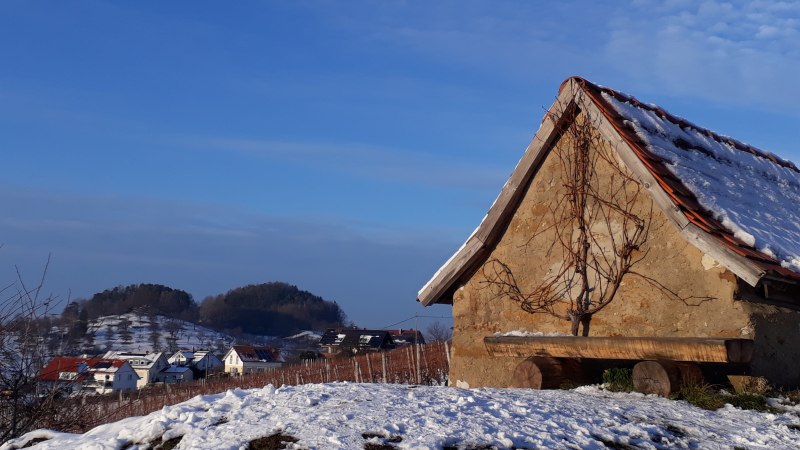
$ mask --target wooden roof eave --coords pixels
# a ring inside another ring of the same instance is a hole
[[[561,89],[557,98],[548,110],[537,132],[527,147],[525,152],[482,222],[462,246],[436,273],[422,288],[418,293],[418,301],[427,306],[436,303],[452,303],[452,295],[455,290],[455,285],[474,269],[476,262],[484,258],[495,244],[516,209],[529,182],[538,170],[567,121],[573,120],[577,106],[575,99],[581,88],[576,81],[571,79]]]
[[[764,270],[749,259],[734,252],[715,238],[687,219],[682,211],[663,188],[632,148],[639,143],[628,142],[603,110],[584,91],[580,91],[576,97],[580,108],[585,111],[592,117],[602,135],[612,146],[619,157],[634,174],[638,181],[646,188],[654,202],[687,241],[702,252],[709,255],[730,271],[750,285],[754,287],[765,274]]]

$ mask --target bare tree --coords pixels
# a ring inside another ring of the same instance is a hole
[[[153,352],[160,352],[162,347],[161,338],[161,329],[159,319],[155,312],[149,309],[148,314],[150,327],[149,332],[149,337]]]
[[[37,376],[38,372],[44,366],[47,353],[47,329],[49,321],[43,320],[58,302],[56,298],[42,295],[42,289],[49,262],[49,258],[40,280],[35,287],[29,288],[23,280],[22,274],[16,269],[16,279],[0,289],[0,443],[19,436],[33,429],[45,426],[50,427],[67,428],[80,414],[72,409],[64,409],[59,398],[60,394],[59,390],[45,389]]]
[[[447,326],[439,321],[435,321],[427,327],[426,332],[429,342],[447,342],[451,340],[452,336],[452,328]]]
[[[182,322],[171,318],[166,321],[164,326],[164,330],[168,333],[166,338],[167,346],[167,352],[173,353],[180,349],[178,347],[178,342],[184,330]]]
[[[118,325],[120,337],[123,344],[127,346],[132,343],[132,335],[130,327],[131,327],[132,323],[128,317],[124,316],[120,316],[120,320]]]
[[[547,206],[547,212],[539,217],[531,237],[526,244],[545,249],[546,259],[559,262],[531,289],[525,289],[510,264],[497,258],[490,259],[482,267],[484,284],[494,290],[497,295],[518,303],[522,310],[532,314],[548,314],[571,322],[571,334],[578,336],[582,324],[582,335],[588,335],[591,318],[606,307],[616,298],[623,280],[648,253],[641,249],[647,240],[652,216],[652,200],[644,193],[644,189],[627,171],[617,159],[612,149],[603,141],[591,117],[579,114],[562,132],[561,144],[557,145],[551,153],[558,165],[560,189],[556,199]]]

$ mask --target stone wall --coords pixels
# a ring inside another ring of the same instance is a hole
[[[591,319],[590,336],[654,336],[756,338],[756,355],[753,365],[754,372],[782,384],[796,384],[800,375],[800,314],[786,310],[734,300],[737,282],[733,274],[686,242],[677,230],[657,208],[653,205],[651,226],[646,245],[641,249],[644,259],[633,268],[643,276],[627,275],[614,301]],[[453,300],[454,331],[453,338],[453,358],[450,373],[451,384],[503,387],[509,385],[512,372],[521,359],[490,357],[483,343],[485,336],[517,330],[532,332],[570,334],[570,322],[550,315],[527,313],[507,298],[498,297],[479,269],[466,284],[455,292]],[[560,265],[560,253],[551,249],[552,233],[543,232],[531,239],[536,230],[542,230],[551,204],[563,195],[563,182],[558,159],[552,151],[536,175],[503,236],[491,255],[511,267],[522,290],[534,288],[547,273]],[[598,171],[607,182],[616,172],[611,161],[598,164]],[[640,200],[639,211],[651,211],[651,200],[645,195]],[[569,137],[563,137],[556,145],[569,145]]]

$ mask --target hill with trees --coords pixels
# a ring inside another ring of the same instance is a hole
[[[206,328],[239,336],[246,334],[253,335],[287,336],[306,330],[320,330],[344,325],[347,317],[338,304],[283,282],[270,282],[233,289],[224,294],[208,297],[199,304],[185,291],[158,284],[135,284],[127,286],[120,286],[94,294],[91,298],[73,301],[66,306],[59,322],[67,327],[66,338],[70,344],[86,340],[86,335],[93,334],[94,322],[105,317],[126,315],[133,312],[150,318],[152,323],[158,323],[155,316],[201,324]],[[129,334],[127,322],[123,321],[119,326],[122,338]]]
[[[82,315],[89,320],[105,316],[125,314],[138,310],[183,320],[196,320],[198,307],[191,295],[185,291],[158,284],[133,284],[126,287],[120,286],[97,293],[87,300],[78,300],[67,305],[62,315],[66,318],[78,318]]]
[[[209,297],[203,300],[199,308],[199,320],[204,326],[233,333],[243,332],[248,334],[285,336],[305,330],[320,330],[345,325],[346,315],[336,302],[327,301],[320,297],[289,284],[281,282],[271,282],[262,284],[250,285],[234,289],[225,294]]]

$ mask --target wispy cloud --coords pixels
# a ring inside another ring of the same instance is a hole
[[[467,160],[456,154],[449,153],[438,155],[363,144],[332,144],[308,142],[292,142],[257,139],[191,136],[174,138],[174,142],[190,148],[230,152],[340,172],[349,175],[376,180],[444,187],[455,187],[481,189],[494,189],[503,183],[511,169],[498,164]]]
[[[420,8],[408,3],[383,3],[381,8],[355,7],[346,11],[333,12],[332,16],[345,28],[362,31],[364,39],[391,44],[402,51],[412,51],[426,55],[443,65],[455,65],[503,79],[528,82],[584,73],[587,63],[593,65],[601,61],[592,46],[593,40],[575,39],[581,35],[594,34],[603,27],[602,22],[597,20],[608,7],[592,2],[569,1],[528,3],[520,2],[443,1]]]
[[[635,0],[628,8],[621,8],[610,23],[610,37],[605,48],[609,60],[618,62],[617,66],[622,73],[638,85],[647,87],[651,90],[664,89],[674,94],[705,98],[723,104],[749,104],[768,109],[795,112],[800,101],[800,87],[795,78],[800,72],[800,4],[784,2],[730,2],[708,1],[700,2]]]
[[[362,8],[373,14],[372,20],[360,20],[359,11],[338,12],[341,26],[361,31],[366,39],[389,43],[401,50],[416,52],[447,64],[489,75],[495,79],[531,83],[552,82],[570,75],[582,75],[645,95],[657,92],[667,95],[706,99],[719,104],[743,104],[795,115],[800,97],[800,86],[795,79],[800,72],[800,2],[751,1],[633,0],[626,2],[593,2],[564,0],[560,2],[493,2],[489,4],[478,2],[439,3],[429,8],[416,8],[404,3],[385,5],[375,14],[375,8]],[[337,11],[325,11],[335,18]]]

